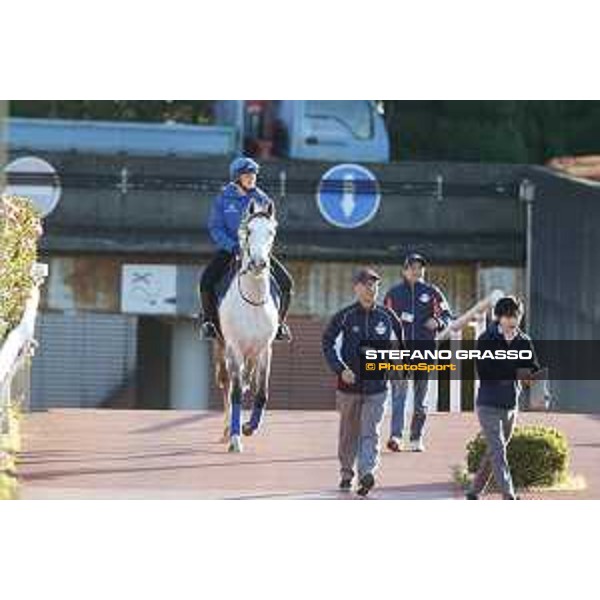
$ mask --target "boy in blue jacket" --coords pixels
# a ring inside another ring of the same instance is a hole
[[[200,293],[202,305],[203,317],[201,332],[205,339],[215,339],[218,334],[218,309],[215,288],[217,284],[223,277],[229,265],[239,253],[240,249],[238,235],[239,226],[252,199],[261,207],[266,208],[272,201],[256,184],[259,166],[253,159],[241,157],[234,160],[230,166],[230,181],[215,200],[210,213],[208,224],[209,233],[217,248],[217,252],[204,270],[200,282]],[[288,271],[276,257],[271,256],[271,269],[281,293],[280,304],[280,323],[276,339],[290,341],[291,334],[285,320],[289,309],[293,287],[293,281]]]
[[[476,411],[487,446],[486,453],[466,495],[467,499],[476,500],[485,490],[490,479],[493,474],[504,499],[515,500],[516,496],[507,458],[507,447],[514,429],[517,413],[517,394],[521,385],[530,385],[531,378],[519,381],[518,377],[521,372],[534,374],[539,368],[531,339],[518,327],[524,312],[522,303],[511,295],[498,300],[494,308],[494,321],[478,339],[478,349],[491,351],[502,350],[530,351],[532,358],[523,360],[503,360],[483,359],[476,362],[477,369],[480,380],[476,403]]]

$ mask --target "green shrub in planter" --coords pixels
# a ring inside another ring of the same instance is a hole
[[[37,257],[37,242],[42,230],[39,214],[28,199],[12,196],[0,196],[0,344],[6,336],[21,320],[26,302],[33,284],[32,267]]]
[[[563,433],[555,428],[542,426],[525,426],[516,428],[507,450],[507,455],[514,483],[517,488],[546,487],[551,486],[566,480],[569,462],[569,450],[567,440]],[[486,441],[480,432],[476,437],[467,444],[467,468],[470,473],[476,473],[486,449]]]

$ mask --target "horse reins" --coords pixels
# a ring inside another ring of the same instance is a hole
[[[238,290],[241,297],[245,302],[253,306],[259,307],[264,305],[268,302],[269,296],[267,293],[265,296],[265,298],[257,302],[245,296],[241,286],[241,276],[247,273],[248,269],[242,272],[238,272],[237,278],[238,286]]]

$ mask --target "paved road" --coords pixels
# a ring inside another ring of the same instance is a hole
[[[22,497],[26,499],[161,499],[234,498],[323,499],[355,497],[337,493],[337,462],[335,452],[337,417],[334,412],[276,411],[269,413],[261,434],[246,440],[242,455],[230,455],[219,441],[222,424],[221,415],[212,412],[91,410],[65,409],[27,415],[24,431],[24,452],[21,457],[19,470],[22,477]],[[444,499],[460,497],[451,480],[452,466],[464,461],[464,443],[477,432],[477,425],[473,414],[433,414],[429,422],[428,451],[423,454],[384,454],[377,488],[372,497],[382,499]],[[573,446],[572,471],[586,475],[588,490],[576,494],[550,493],[547,497],[600,498],[600,418],[580,415],[523,415],[522,422],[543,422],[561,427],[568,435]]]

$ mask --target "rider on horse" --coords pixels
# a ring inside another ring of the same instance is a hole
[[[201,330],[204,337],[210,339],[216,338],[219,330],[217,301],[215,287],[225,274],[232,261],[238,257],[240,250],[238,231],[249,204],[252,200],[261,208],[266,209],[273,201],[260,188],[256,187],[256,181],[260,166],[253,159],[245,157],[235,158],[230,167],[230,181],[214,201],[209,218],[208,227],[211,238],[217,247],[217,251],[203,272],[200,285],[203,319]],[[271,270],[281,294],[279,311],[280,323],[276,336],[278,340],[291,340],[291,335],[285,320],[290,305],[293,283],[292,277],[282,264],[272,255],[271,260]]]

